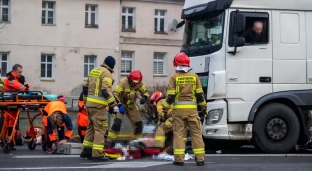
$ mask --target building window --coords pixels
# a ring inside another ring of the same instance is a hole
[[[9,14],[9,12],[10,0],[0,0],[0,21],[4,22],[8,22],[10,17]]]
[[[41,57],[41,78],[53,78],[54,74],[53,63],[54,65],[54,55],[50,54],[42,54]]]
[[[96,65],[96,56],[91,55],[87,55],[85,56],[84,57],[84,78],[87,78],[92,69],[94,69]]]
[[[154,21],[155,27],[154,25],[155,29],[155,32],[167,32],[167,11],[165,10],[155,10],[155,16],[154,20],[156,21]]]
[[[122,10],[122,29],[124,30],[128,29],[132,30],[130,29],[135,29],[135,8],[131,8],[123,7]]]
[[[166,63],[165,53],[157,53],[159,52],[155,53],[154,52],[153,68],[153,74],[156,75],[165,75],[166,73],[165,69]]]
[[[6,77],[6,74],[10,71],[8,70],[9,66],[9,53],[1,53],[0,51],[0,56],[1,68],[2,72],[1,70],[1,77]]]
[[[127,74],[131,72],[133,68],[133,58],[134,58],[133,56],[134,52],[124,51],[123,51],[121,55],[121,74]]]
[[[45,1],[43,1],[42,4],[42,24],[47,24],[51,25],[55,24],[55,2]]]
[[[86,5],[85,10],[85,24],[86,26],[97,27],[98,25],[98,9],[97,5]]]

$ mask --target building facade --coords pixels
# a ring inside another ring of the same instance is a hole
[[[30,85],[32,90],[36,90],[65,95],[69,104],[80,94],[82,85],[91,69],[100,65],[106,56],[110,55],[116,58],[117,63],[113,77],[117,81],[128,74],[131,70],[138,69],[142,71],[144,82],[148,86],[167,81],[169,75],[173,74],[172,62],[174,55],[180,51],[182,43],[183,28],[172,31],[172,19],[180,20],[181,12],[184,1],[180,0],[128,0],[39,0],[29,0],[25,1],[15,0],[0,0],[0,59],[2,72],[0,77],[5,77],[15,63],[21,64],[24,70],[23,74]]]

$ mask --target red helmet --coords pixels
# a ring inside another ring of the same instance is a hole
[[[130,74],[129,72],[128,78],[133,82],[136,84],[137,84],[141,83],[142,79],[142,73],[138,70],[133,70]]]
[[[173,63],[174,67],[179,66],[186,66],[190,67],[190,60],[188,56],[183,52],[182,52],[178,54],[174,57],[174,59]]]
[[[150,101],[152,102],[153,101],[158,101],[162,96],[163,98],[164,94],[158,91],[156,92],[150,97]]]

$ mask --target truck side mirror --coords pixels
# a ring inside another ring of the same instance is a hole
[[[237,13],[235,16],[234,32],[237,33],[239,33],[245,30],[245,27],[246,19],[244,15],[240,13]]]
[[[182,27],[185,23],[184,19],[183,21],[179,22],[176,27],[177,28],[178,28]]]
[[[245,45],[245,38],[243,37],[239,37],[235,36],[234,39],[234,47],[241,47]]]

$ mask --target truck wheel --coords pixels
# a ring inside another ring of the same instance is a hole
[[[296,144],[298,140],[300,131],[300,125],[297,117],[294,111],[290,108],[285,105],[277,103],[269,104],[260,110],[256,117],[254,121],[253,130],[253,135],[255,146],[260,148],[262,150],[267,153],[286,153],[290,151]]]

